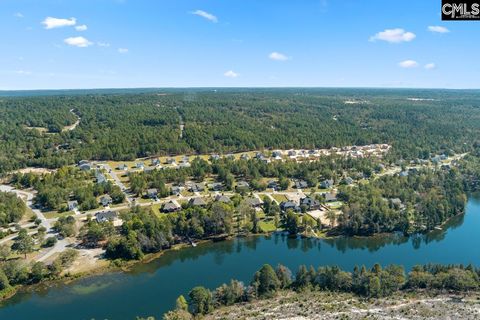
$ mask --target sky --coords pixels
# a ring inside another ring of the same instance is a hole
[[[440,0],[120,0],[0,0],[0,90],[161,87],[389,87],[430,88],[480,88],[480,64],[478,60],[480,21],[440,21]]]

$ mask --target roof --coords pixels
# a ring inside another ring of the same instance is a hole
[[[245,181],[241,181],[237,182],[237,187],[247,187],[247,188],[249,187],[249,183]]]
[[[119,216],[118,215],[116,212],[112,211],[102,211],[104,212],[100,212],[95,215],[97,221],[100,222],[110,221],[115,219]]]
[[[295,180],[295,185],[297,189],[301,189],[306,188],[308,187],[308,183],[304,180],[297,180],[296,182]]]
[[[253,198],[248,198],[245,200],[246,202],[247,203],[251,206],[258,206],[263,204],[263,201],[255,197],[251,197]]]
[[[162,211],[175,211],[179,209],[181,207],[172,201],[171,201],[167,203],[166,202],[162,209]]]
[[[218,195],[215,197],[215,201],[220,202],[226,203],[230,203],[231,201],[232,200],[228,197],[224,195]]]
[[[147,192],[149,194],[157,194],[158,192],[159,191],[155,188],[150,188],[152,189],[148,189]]]
[[[207,204],[203,198],[197,197],[198,198],[194,198],[190,199],[189,204],[195,206],[203,206],[207,205]]]
[[[68,206],[74,205],[78,205],[78,202],[75,200],[71,201],[68,201]]]
[[[336,195],[335,195],[332,193],[325,193],[324,196],[326,201],[336,201],[337,199]]]
[[[311,197],[305,197],[300,200],[300,203],[303,205],[312,206],[316,206],[320,205],[320,202],[317,200]]]

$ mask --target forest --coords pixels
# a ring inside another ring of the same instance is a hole
[[[246,284],[237,280],[231,280],[229,284],[224,284],[212,291],[202,286],[191,289],[186,299],[182,294],[176,301],[176,309],[164,314],[164,320],[182,319],[186,320],[210,313],[215,309],[240,303],[249,303],[258,299],[268,299],[285,290],[292,290],[296,291],[311,290],[352,293],[368,299],[384,297],[393,295],[399,291],[411,291],[427,289],[431,292],[438,292],[445,290],[457,293],[466,292],[478,289],[480,284],[480,270],[472,266],[452,265],[415,265],[407,275],[403,267],[398,265],[390,265],[383,268],[378,264],[369,269],[364,266],[355,266],[353,272],[347,272],[335,266],[322,266],[316,269],[312,265],[308,268],[303,264],[294,275],[286,266],[279,265],[274,269],[271,265],[265,264],[254,274],[250,283]]]
[[[17,222],[21,219],[24,214],[26,210],[26,206],[25,202],[18,198],[15,193],[0,192],[0,226],[5,226],[10,223]]]
[[[2,97],[0,107],[0,174],[28,166],[55,168],[74,163],[82,159],[113,160],[130,160],[140,157],[158,155],[219,153],[276,148],[323,148],[374,143],[387,143],[394,146],[388,160],[427,158],[432,153],[469,151],[478,141],[480,126],[479,93],[474,91],[434,90],[316,89],[277,89],[159,90],[114,92],[95,91],[72,95],[58,95]],[[79,116],[81,123],[73,130],[61,130],[77,121]],[[180,135],[180,123],[184,123],[184,133]]]

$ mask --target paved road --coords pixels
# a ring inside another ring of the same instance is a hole
[[[111,168],[109,164],[100,164],[100,167],[107,171],[107,172],[112,178],[117,186],[119,186],[122,191],[125,194],[127,202],[130,204],[132,201],[131,195],[128,194],[126,186],[125,186],[116,174],[114,170]]]

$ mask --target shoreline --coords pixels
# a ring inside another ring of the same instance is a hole
[[[150,263],[155,260],[160,258],[165,254],[171,251],[178,251],[190,247],[190,243],[185,242],[176,244],[169,248],[155,253],[146,254],[141,260],[132,260],[128,261],[120,260],[108,260],[104,258],[98,260],[93,267],[85,271],[75,273],[68,270],[61,278],[53,279],[48,279],[35,284],[14,286],[10,287],[6,293],[0,297],[0,309],[4,303],[18,294],[23,292],[32,293],[53,285],[57,285],[61,284],[65,285],[77,280],[118,272],[128,272],[137,266]],[[304,239],[317,239],[321,240],[336,239],[342,237],[346,237],[354,239],[369,239],[390,236],[395,233],[379,233],[367,236],[350,236],[343,234],[328,235],[328,232],[323,232],[317,237],[298,234],[293,237]],[[269,232],[244,235],[234,235],[230,236],[220,241],[232,240],[238,238],[247,238],[263,236],[270,237],[276,233],[290,237],[291,235],[281,230],[278,230]],[[435,229],[419,234],[424,234],[434,232],[443,231],[443,227],[452,219],[465,214],[465,211],[449,218],[439,226],[442,230]],[[217,242],[213,239],[204,239],[196,242],[197,245],[200,245]],[[403,235],[408,238],[414,234]],[[114,264],[121,263],[118,265]]]

